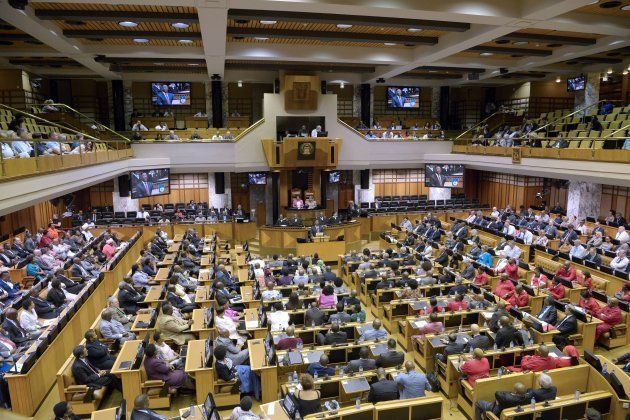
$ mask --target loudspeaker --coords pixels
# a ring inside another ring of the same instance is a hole
[[[275,79],[274,82],[274,93],[280,93],[280,81],[279,79]]]
[[[326,94],[327,92],[327,85],[326,81],[322,80],[321,83],[321,94]]]
[[[225,194],[225,181],[224,172],[218,172],[216,173],[215,174],[215,193],[218,194]]]
[[[369,189],[369,169],[365,169],[360,171],[361,189]]]
[[[121,197],[128,197],[130,193],[130,182],[129,175],[125,174],[118,177],[119,191],[120,198]]]
[[[499,69],[500,73],[501,74],[506,74],[510,71],[506,68],[501,68]]]

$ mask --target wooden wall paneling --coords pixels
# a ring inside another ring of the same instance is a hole
[[[239,203],[245,211],[250,208],[249,191],[249,181],[247,171],[242,173],[232,173],[230,178],[231,182],[231,186],[232,208],[236,208]]]

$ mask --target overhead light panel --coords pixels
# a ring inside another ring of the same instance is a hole
[[[180,39],[178,42],[182,44],[189,44],[193,43],[193,40],[187,39]]]
[[[256,37],[253,39],[260,41],[265,41],[269,39],[268,37]]]
[[[242,80],[238,80],[237,85],[240,89],[243,85],[243,84]]]
[[[605,75],[602,77],[602,81],[605,82],[609,81],[608,80],[608,76],[606,75]]]
[[[343,89],[345,88],[345,83],[343,82],[340,83],[340,88]]]
[[[122,21],[117,23],[123,27],[134,27],[138,26],[138,24],[137,22],[129,21]]]
[[[481,51],[480,56],[489,57],[487,56],[492,56],[495,55],[491,52],[482,52]]]
[[[338,24],[335,26],[339,29],[348,29],[353,27],[353,25],[351,24]]]
[[[526,45],[529,43],[526,41],[515,41],[514,40],[513,45],[520,46]]]
[[[398,44],[391,42],[390,42],[385,42],[384,45],[387,46],[394,46]]]
[[[607,74],[612,74],[613,73],[613,69],[611,68],[610,68],[607,70]]]
[[[149,41],[149,39],[143,38],[137,38],[133,39],[134,42],[139,43],[148,43]]]
[[[420,28],[408,28],[407,31],[410,32],[414,33],[419,32],[420,32],[424,29]]]
[[[277,23],[277,21],[275,20],[260,20],[260,23],[264,25],[273,25]]]
[[[627,75],[629,72],[627,69],[622,72],[623,75]]]
[[[171,24],[172,27],[178,29],[187,29],[190,25],[186,23],[182,22],[176,22]]]
[[[561,78],[558,76],[556,79],[556,83],[560,83],[561,82]]]

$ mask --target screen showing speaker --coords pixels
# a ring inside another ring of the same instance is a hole
[[[170,171],[167,167],[162,169],[159,169],[132,171],[130,172],[131,198],[134,199],[169,194],[170,192]]]
[[[248,176],[249,184],[252,185],[265,185],[266,183],[266,173],[262,172],[257,172],[255,173],[249,173]]]
[[[341,178],[341,172],[339,171],[332,171],[330,172],[329,173],[329,180],[328,178],[329,183],[339,183]]]
[[[420,102],[420,87],[398,87],[394,86],[387,88],[387,103],[389,108],[411,108],[415,109],[419,108]]]
[[[155,106],[190,106],[190,82],[151,82],[152,98],[152,104]]]
[[[584,75],[580,75],[573,78],[568,78],[567,81],[567,90],[568,92],[572,92],[581,91],[585,89],[586,78]]]
[[[425,186],[428,187],[453,188],[464,188],[464,174],[465,166],[458,164],[425,164]]]

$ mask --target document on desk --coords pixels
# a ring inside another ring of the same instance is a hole
[[[363,392],[369,391],[370,389],[369,383],[367,381],[364,377],[358,377],[360,378],[355,378],[342,381],[341,383],[345,393],[348,394]]]
[[[482,313],[483,317],[487,319],[493,318],[492,317],[494,313],[489,311],[485,311],[483,312]]]
[[[311,363],[318,362],[323,354],[325,353],[321,351],[309,351],[304,353],[303,354],[303,359],[304,363]]]
[[[251,320],[249,321],[245,321],[246,330],[247,329],[253,329],[258,327],[259,325],[259,321],[257,320]]]
[[[428,324],[427,321],[423,320],[419,320],[421,321],[416,321],[412,322],[412,326],[415,328],[422,328]]]

